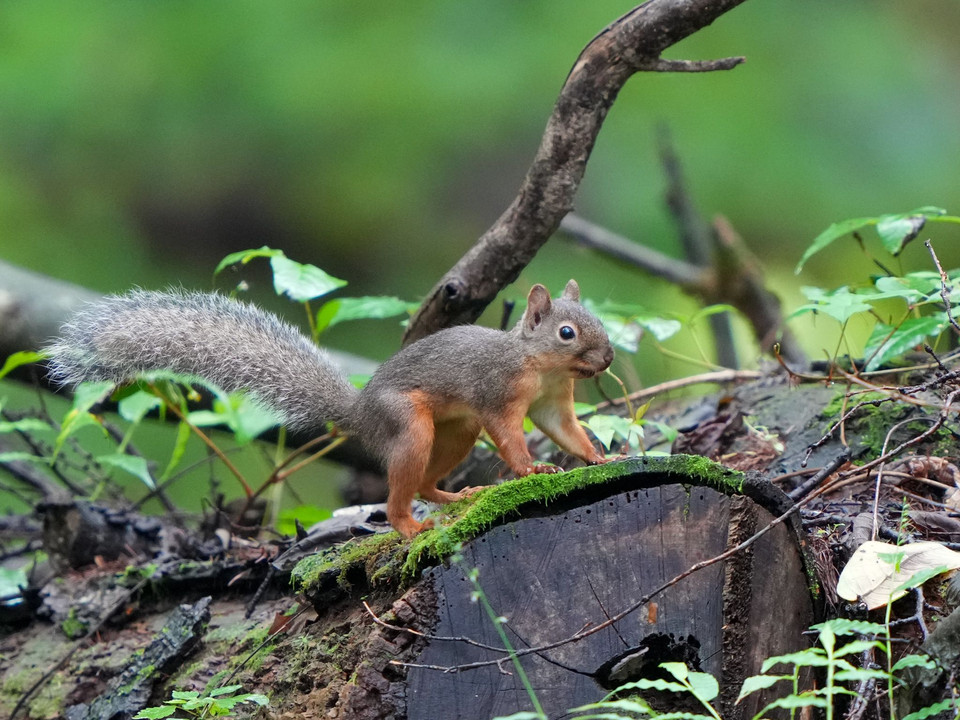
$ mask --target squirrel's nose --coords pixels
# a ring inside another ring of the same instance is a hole
[[[604,351],[603,356],[603,365],[602,370],[607,369],[611,364],[613,360],[614,356],[614,351],[612,346],[608,345]]]

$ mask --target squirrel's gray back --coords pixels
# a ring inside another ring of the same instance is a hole
[[[254,306],[216,294],[184,291],[153,292],[137,290],[121,296],[108,297],[83,307],[63,328],[57,341],[48,348],[51,379],[63,385],[75,385],[82,381],[127,381],[141,371],[170,370],[207,379],[227,391],[248,390],[259,402],[278,413],[291,429],[321,432],[327,420],[344,426],[357,392],[326,354],[298,330],[273,315]]]

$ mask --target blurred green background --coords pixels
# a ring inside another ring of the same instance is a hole
[[[346,294],[391,294],[417,300],[501,213],[515,194],[565,76],[578,53],[594,34],[633,5],[622,0],[462,0],[447,3],[415,1],[384,6],[336,2],[3,3],[0,7],[0,258],[102,291],[174,285],[210,288],[212,268],[228,252],[268,244],[350,281]],[[871,267],[851,241],[817,257],[798,279],[791,272],[804,247],[832,221],[934,204],[959,213],[960,5],[954,0],[844,0],[752,0],[668,52],[668,56],[698,59],[743,54],[749,62],[729,73],[636,75],[621,94],[602,131],[576,204],[582,215],[665,252],[676,253],[676,234],[662,202],[664,180],[657,160],[656,127],[670,128],[696,202],[704,215],[725,214],[759,256],[789,308],[801,303],[800,283],[830,287],[864,280]],[[669,287],[556,238],[506,294],[519,299],[533,281],[556,288],[575,275],[589,297],[647,304],[654,312],[694,307]],[[335,329],[328,342],[382,359],[398,346],[400,329],[390,321],[369,331],[356,324]],[[811,356],[833,350],[836,327],[807,317],[795,326]],[[648,354],[643,375],[648,382],[694,370]],[[955,238],[947,233],[937,247],[946,266],[958,265]],[[265,271],[251,270],[252,296],[260,300],[270,292]],[[907,267],[930,266],[919,242],[904,259]]]

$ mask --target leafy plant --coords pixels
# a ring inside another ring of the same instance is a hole
[[[863,351],[866,362],[863,369],[870,372],[919,345],[938,337],[952,322],[944,304],[960,301],[960,269],[943,273],[932,271],[911,272],[899,276],[888,274],[873,278],[869,285],[854,288],[844,286],[831,290],[805,286],[802,291],[809,301],[795,310],[790,317],[812,312],[829,316],[845,327],[852,317],[870,314],[876,321]],[[857,234],[866,227],[874,227],[886,250],[895,256],[917,235],[927,222],[960,224],[960,218],[948,215],[941,208],[923,207],[909,213],[854,219],[835,223],[817,237],[806,251],[797,267],[797,273],[810,257],[845,235]],[[900,301],[902,309],[897,312],[888,311],[890,301]]]
[[[250,703],[263,707],[269,705],[269,698],[264,695],[255,693],[246,693],[236,694],[242,685],[231,685],[214,689],[207,694],[202,694],[196,691],[173,691],[170,698],[161,705],[144,709],[134,716],[134,720],[156,720],[169,717],[175,720],[190,720],[194,718],[217,717],[235,717],[234,708],[241,703]]]
[[[233,265],[246,264],[257,258],[269,258],[276,292],[304,305],[314,341],[327,329],[341,322],[363,319],[384,319],[411,314],[417,307],[416,303],[407,302],[395,297],[373,296],[335,299],[325,302],[314,317],[309,302],[326,295],[347,285],[347,281],[334,277],[315,265],[300,263],[287,258],[281,250],[263,246],[259,248],[232,253],[223,258],[215,270],[214,275]]]
[[[838,239],[848,235],[853,235],[869,227],[874,228],[884,247],[891,255],[897,256],[911,240],[915,239],[927,222],[960,224],[960,217],[948,216],[946,210],[938,207],[925,206],[907,213],[893,214],[870,217],[850,219],[832,224],[817,237],[804,253],[795,269],[798,275],[809,258],[824,249]]]

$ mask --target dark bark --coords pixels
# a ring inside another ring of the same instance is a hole
[[[700,64],[662,61],[659,56],[664,50],[707,25],[744,0],[653,0],[628,12],[597,35],[581,53],[568,76],[548,122],[539,149],[513,203],[456,265],[436,284],[409,325],[403,342],[409,343],[444,327],[473,322],[503,287],[513,282],[559,225],[565,214],[569,212],[595,141],[608,112],[627,79],[640,70],[702,71],[735,66],[739,59]]]

